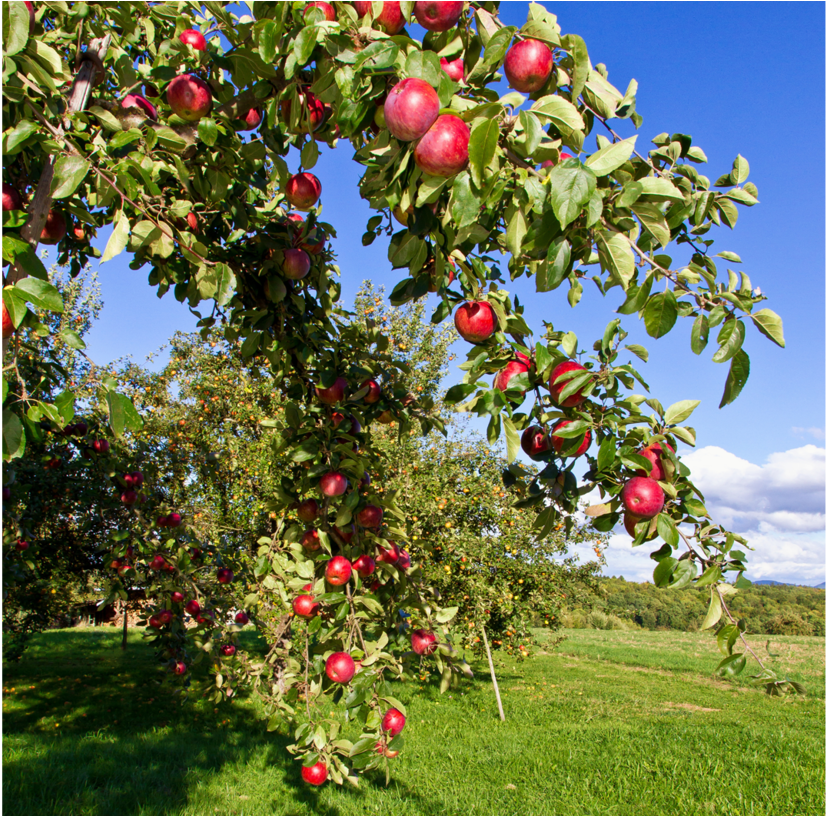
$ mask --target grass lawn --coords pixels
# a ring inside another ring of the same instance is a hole
[[[476,681],[449,697],[419,685],[400,686],[398,695],[408,707],[405,751],[391,763],[394,777],[385,789],[383,773],[362,778],[359,789],[309,788],[300,781],[300,768],[284,750],[290,738],[266,732],[251,701],[213,709],[202,704],[182,704],[159,682],[152,656],[135,631],[125,654],[118,647],[119,633],[98,629],[47,632],[39,636],[20,664],[6,668],[3,679],[3,813],[7,816],[284,816],[372,814],[454,816],[562,816],[599,815],[658,816],[684,814],[805,816],[824,813],[824,639],[781,636],[770,640],[784,668],[811,690],[806,698],[776,700],[758,691],[716,681],[710,673],[718,658],[712,636],[671,632],[571,631],[557,650],[522,663],[496,658],[508,721],[500,723],[488,673],[478,664]]]

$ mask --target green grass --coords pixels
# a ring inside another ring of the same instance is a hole
[[[567,816],[614,814],[631,816],[776,814],[780,816],[823,814],[824,761],[823,639],[772,638],[775,649],[799,660],[788,669],[815,692],[806,698],[777,700],[756,691],[719,682],[709,675],[716,659],[713,637],[680,633],[572,631],[557,651],[520,663],[496,657],[508,721],[500,723],[488,674],[478,665],[476,682],[444,698],[430,687],[402,686],[397,694],[408,706],[405,751],[391,763],[393,778],[387,788],[382,774],[367,775],[357,791],[328,784],[317,790],[301,784],[298,765],[284,752],[288,737],[266,733],[250,701],[222,707],[180,703],[158,680],[151,653],[135,633],[125,654],[120,651],[116,632],[75,630],[43,633],[18,666],[8,667],[4,675],[3,812],[8,816],[281,816],[381,814],[451,816]]]

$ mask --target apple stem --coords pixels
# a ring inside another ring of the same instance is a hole
[[[487,637],[485,627],[481,625],[481,629],[487,655],[492,680],[500,717],[501,721],[505,721],[505,716],[502,703],[493,663],[492,656]]]

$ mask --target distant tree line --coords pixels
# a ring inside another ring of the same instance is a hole
[[[597,592],[589,605],[581,604],[568,609],[563,621],[569,628],[623,629],[628,628],[698,630],[704,617],[707,603],[707,593],[695,589],[673,590],[657,587],[652,584],[631,582],[621,578],[599,578]],[[812,635],[823,636],[826,632],[824,590],[809,587],[754,585],[739,591],[729,605],[733,612],[747,621],[748,630],[756,633],[780,635]]]

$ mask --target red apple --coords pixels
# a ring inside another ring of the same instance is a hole
[[[349,683],[355,673],[355,664],[351,656],[346,652],[336,652],[328,657],[325,666],[325,672],[330,680],[336,683],[345,684]]]
[[[175,77],[170,83],[167,89],[167,101],[175,114],[187,121],[196,121],[208,114],[212,105],[212,94],[208,85],[198,77],[188,74],[182,74]]]
[[[148,620],[148,625],[152,628],[158,629],[162,628],[163,624],[161,620],[159,615],[152,615]]]
[[[94,440],[92,443],[92,449],[97,453],[108,453],[110,446],[108,440]]]
[[[158,120],[157,108],[144,97],[138,94],[127,94],[121,102],[121,107],[125,109],[129,109],[133,108],[138,109],[144,112],[146,116],[154,121]]]
[[[308,2],[305,7],[304,12],[305,18],[310,8],[317,8],[321,10],[326,21],[332,22],[336,20],[336,13],[333,7],[329,3],[318,0],[313,0],[312,2]]]
[[[170,528],[176,528],[182,525],[182,515],[176,512],[174,512],[169,514],[166,518],[166,526]]]
[[[74,425],[74,436],[81,437],[85,436],[88,431],[88,426],[86,422],[81,421]]]
[[[429,292],[434,293],[438,290],[444,281],[438,281],[434,278],[436,266],[435,259],[431,259],[423,268],[422,272],[430,277],[430,284],[428,288]],[[455,279],[455,263],[452,258],[447,257],[449,265],[447,286],[451,285]]]
[[[523,451],[532,459],[550,450],[550,440],[544,429],[538,426],[528,427],[522,434],[521,439],[521,446]]]
[[[334,428],[338,428],[341,422],[345,419],[345,416],[342,412],[334,411],[331,416],[331,421]]]
[[[221,651],[222,655],[226,657],[230,657],[234,656],[237,650],[235,645],[229,643],[221,646]]]
[[[2,303],[2,338],[5,340],[12,336],[15,330],[10,314],[4,302]]]
[[[342,473],[333,471],[323,475],[320,480],[319,485],[320,490],[323,495],[329,497],[335,497],[343,495],[347,490],[349,486],[349,481]]]
[[[662,456],[663,449],[660,443],[657,442],[643,448],[638,454],[649,460],[652,464],[652,468],[650,474],[642,468],[635,471],[636,475],[648,477],[656,481],[665,481],[665,470],[663,465]],[[673,453],[673,448],[666,443],[663,443],[667,449]]]
[[[241,610],[236,614],[234,619],[237,624],[241,626],[245,626],[249,621],[249,616],[245,611]]]
[[[318,613],[319,605],[311,595],[304,594],[296,597],[292,604],[294,613],[300,617],[309,618],[313,617]]]
[[[555,162],[549,159],[541,163],[541,169],[551,168],[555,166]],[[561,152],[559,155],[559,161],[560,163],[568,159],[573,158],[573,156],[566,152]]]
[[[620,496],[625,511],[631,513],[639,519],[643,520],[650,519],[659,514],[663,508],[665,500],[665,495],[661,486],[652,478],[636,476],[628,480],[623,487]]]
[[[383,513],[383,509],[375,505],[369,504],[357,513],[356,519],[362,527],[373,529],[379,528],[382,522]]]
[[[27,551],[30,546],[29,542],[25,540],[18,539],[15,546],[18,551]]]
[[[392,36],[396,34],[404,28],[405,20],[401,10],[399,0],[384,0],[381,5],[381,9],[377,17],[374,18],[374,24]],[[353,4],[359,18],[363,18],[368,12],[372,12],[372,4],[371,0],[357,0]]]
[[[313,552],[318,551],[321,547],[321,542],[319,536],[318,531],[314,529],[308,529],[303,535],[301,541],[302,547],[309,552]]]
[[[296,513],[301,520],[308,524],[314,522],[318,517],[320,512],[318,503],[315,499],[311,498],[303,501],[299,504]]]
[[[294,280],[301,280],[308,274],[311,266],[311,262],[308,253],[302,249],[294,248],[290,248],[283,251],[284,259],[282,266],[282,273],[287,279]]]
[[[429,655],[436,651],[437,645],[435,634],[429,630],[420,629],[414,630],[411,634],[411,642],[412,650],[418,655]]]
[[[175,665],[173,670],[176,675],[182,675],[186,673],[187,669],[186,664],[181,661],[176,661]]]
[[[557,454],[561,454],[564,447],[572,443],[573,439],[554,435],[554,431],[560,430],[570,423],[570,420],[560,420],[551,428],[551,442]],[[580,456],[586,452],[591,443],[591,431],[587,430],[581,443],[574,452],[568,452],[563,455],[574,458]]]
[[[635,538],[636,533],[635,526],[641,519],[633,514],[626,512],[624,515],[624,527],[629,536]]]
[[[375,380],[371,379],[363,382],[359,390],[361,390],[366,387],[368,389],[367,394],[362,398],[366,404],[373,404],[379,401],[381,397],[381,387]]]
[[[586,398],[581,391],[576,391],[568,396],[561,404],[559,401],[560,395],[569,382],[571,378],[567,378],[560,381],[560,378],[565,374],[572,371],[585,371],[586,369],[578,363],[573,361],[565,361],[556,366],[551,373],[550,380],[548,387],[553,401],[562,407],[574,407],[583,403]]]
[[[173,612],[168,609],[163,609],[158,616],[164,625],[170,624],[174,617]]]
[[[137,492],[131,489],[126,489],[121,495],[121,502],[125,505],[130,506],[134,505],[137,501]]]
[[[352,566],[348,559],[342,556],[335,556],[329,561],[325,570],[325,575],[327,582],[334,586],[341,586],[345,584],[349,581],[352,574]]]
[[[391,565],[395,565],[399,562],[400,556],[400,551],[397,545],[393,542],[389,542],[391,546],[388,550],[380,546],[377,547],[377,553],[376,562],[387,563]]]
[[[404,549],[399,549],[399,555],[398,566],[401,570],[406,571],[411,565],[411,559],[409,553]]]
[[[494,334],[497,328],[497,320],[495,312],[489,303],[485,301],[468,301],[457,309],[454,319],[456,329],[460,336],[468,342],[476,344],[484,342]]]
[[[391,134],[401,141],[413,141],[424,136],[438,118],[441,105],[437,93],[430,84],[420,79],[411,77],[402,80],[389,91],[384,107],[384,114],[387,126]]]
[[[10,184],[3,182],[2,187],[2,209],[4,212],[18,210],[22,209],[22,200],[20,195],[14,187]]]
[[[183,601],[184,597],[183,593],[179,591],[173,591],[171,594],[171,601],[174,603],[179,603]]]
[[[187,29],[180,34],[179,37],[180,42],[192,46],[195,50],[202,51],[206,51],[207,47],[207,43],[205,38],[200,32],[195,29]]]
[[[352,540],[355,534],[355,526],[351,524],[343,528],[340,528],[336,526],[333,528],[335,532],[341,539],[344,543],[349,544]]]
[[[463,59],[459,58],[449,62],[445,57],[440,59],[440,64],[445,73],[452,79],[457,82],[464,80],[464,66]]]
[[[144,478],[142,472],[136,471],[132,473],[124,474],[123,479],[127,486],[131,488],[140,488],[144,482]]]
[[[352,567],[359,575],[363,579],[368,577],[375,572],[376,566],[374,559],[364,554],[362,554],[353,562]]]
[[[326,114],[324,105],[313,93],[306,89],[302,89],[297,95],[301,110],[299,116],[298,133],[308,133],[319,128],[325,120]],[[279,109],[282,120],[287,127],[290,123],[292,102],[292,98],[285,98],[280,104]]]
[[[382,730],[388,732],[391,738],[397,736],[404,728],[406,721],[406,717],[402,712],[395,708],[391,708],[386,713],[381,722]]]
[[[463,0],[424,0],[415,3],[414,14],[418,23],[428,31],[442,32],[456,25],[462,14],[464,6]]]
[[[52,245],[58,244],[65,236],[67,231],[67,224],[65,218],[62,213],[54,210],[50,210],[47,215],[45,223],[41,233],[40,242],[45,244]]]
[[[159,570],[163,568],[166,564],[166,560],[163,555],[156,554],[153,558],[149,563],[149,568],[153,570]]]
[[[238,130],[243,131],[253,130],[259,127],[262,121],[263,117],[261,109],[256,107],[252,107],[243,116],[239,117],[239,121],[243,123],[242,125],[237,127]]]
[[[291,176],[288,180],[285,189],[285,196],[288,202],[297,209],[306,211],[311,209],[319,200],[321,193],[321,183],[315,175],[302,172]]]
[[[344,398],[348,383],[346,379],[342,377],[338,377],[330,388],[316,387],[316,395],[319,401],[332,406],[338,403]]]
[[[436,176],[449,177],[458,173],[466,167],[468,160],[468,150],[470,130],[463,120],[453,114],[446,114],[438,117],[435,122],[419,141],[414,152],[414,158],[419,168],[424,172]]]
[[[327,766],[323,761],[320,761],[310,766],[302,766],[301,775],[303,780],[311,785],[320,786],[326,781],[328,773]]]
[[[232,570],[228,568],[222,568],[217,571],[216,577],[219,583],[226,584],[231,583],[234,577],[234,574]]]
[[[509,381],[516,375],[530,371],[531,362],[529,357],[520,352],[516,352],[517,360],[509,362],[504,369],[497,373],[493,383],[495,389],[502,391],[507,389]]]
[[[553,64],[553,55],[549,46],[538,40],[526,39],[515,43],[509,50],[504,61],[504,71],[511,86],[516,90],[523,93],[529,93],[539,90],[549,78]]]

